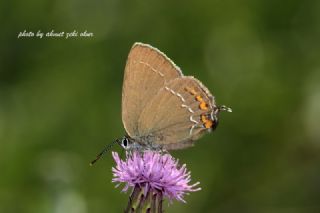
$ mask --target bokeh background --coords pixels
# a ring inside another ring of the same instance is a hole
[[[220,125],[214,133],[207,135],[198,141],[195,147],[171,153],[192,171],[193,182],[200,181],[202,190],[186,197],[187,204],[175,202],[169,206],[165,204],[166,212],[205,212],[226,213],[230,212],[293,213],[320,212],[320,11],[320,1],[312,0],[300,1],[256,0],[168,1],[119,0],[91,1],[78,0],[36,1],[24,1],[15,0],[0,2],[1,39],[0,45],[0,212],[53,213],[79,213],[122,212],[127,203],[128,195],[120,192],[111,181],[111,168],[114,163],[109,153],[92,168],[88,164],[104,146],[124,134],[121,118],[121,93],[123,74],[126,58],[132,44],[137,41],[151,44],[164,52],[181,67],[185,75],[193,75],[200,79],[214,94],[218,103],[233,107],[233,113],[223,113],[220,117]],[[86,31],[94,33],[94,37],[69,39],[55,38],[17,38],[18,32],[23,31]]]

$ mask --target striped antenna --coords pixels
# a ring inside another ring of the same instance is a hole
[[[112,146],[117,143],[119,144],[122,142],[118,139],[116,139],[116,140],[109,144],[98,154],[94,160],[90,162],[90,166],[94,166],[92,165],[97,162]]]

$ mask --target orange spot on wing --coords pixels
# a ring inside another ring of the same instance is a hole
[[[208,108],[207,102],[206,104],[204,101],[200,103],[200,109],[205,110],[209,109]]]
[[[204,124],[207,120],[207,119],[205,115],[203,113],[201,116],[201,120]]]
[[[213,121],[211,120],[207,120],[204,125],[205,125],[205,126],[207,129],[212,127],[213,125]]]
[[[183,89],[191,94],[191,95],[195,96],[195,100],[199,102],[200,102],[199,107],[200,109],[204,110],[208,110],[208,105],[205,101],[201,95],[198,95],[194,88],[191,88],[187,87]]]
[[[200,109],[204,110],[208,110],[208,105],[202,97],[203,96],[198,95],[194,98],[199,102],[200,102],[199,107]]]
[[[208,129],[212,127],[214,123],[212,120],[208,119],[206,115],[202,114],[201,116],[201,120],[204,126],[204,127]]]
[[[197,101],[202,102],[203,100],[203,98],[199,95],[198,94],[195,98]]]

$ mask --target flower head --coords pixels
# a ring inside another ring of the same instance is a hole
[[[121,183],[126,183],[122,191],[127,191],[131,186],[132,188],[141,187],[146,195],[150,190],[155,190],[161,193],[171,201],[174,199],[184,202],[183,196],[189,192],[201,190],[197,186],[200,182],[190,185],[191,177],[190,172],[187,171],[185,164],[180,167],[178,165],[178,161],[168,154],[161,154],[157,152],[147,151],[143,153],[135,152],[131,154],[127,154],[127,158],[125,161],[120,159],[119,155],[115,152],[112,153],[117,167],[112,168],[114,179],[111,181],[120,183],[117,186]]]

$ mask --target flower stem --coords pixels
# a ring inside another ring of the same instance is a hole
[[[150,189],[145,192],[142,186],[136,185],[130,197],[129,196],[129,200],[125,213],[163,213],[162,209],[162,205],[163,197],[162,192],[158,190],[149,188]]]

